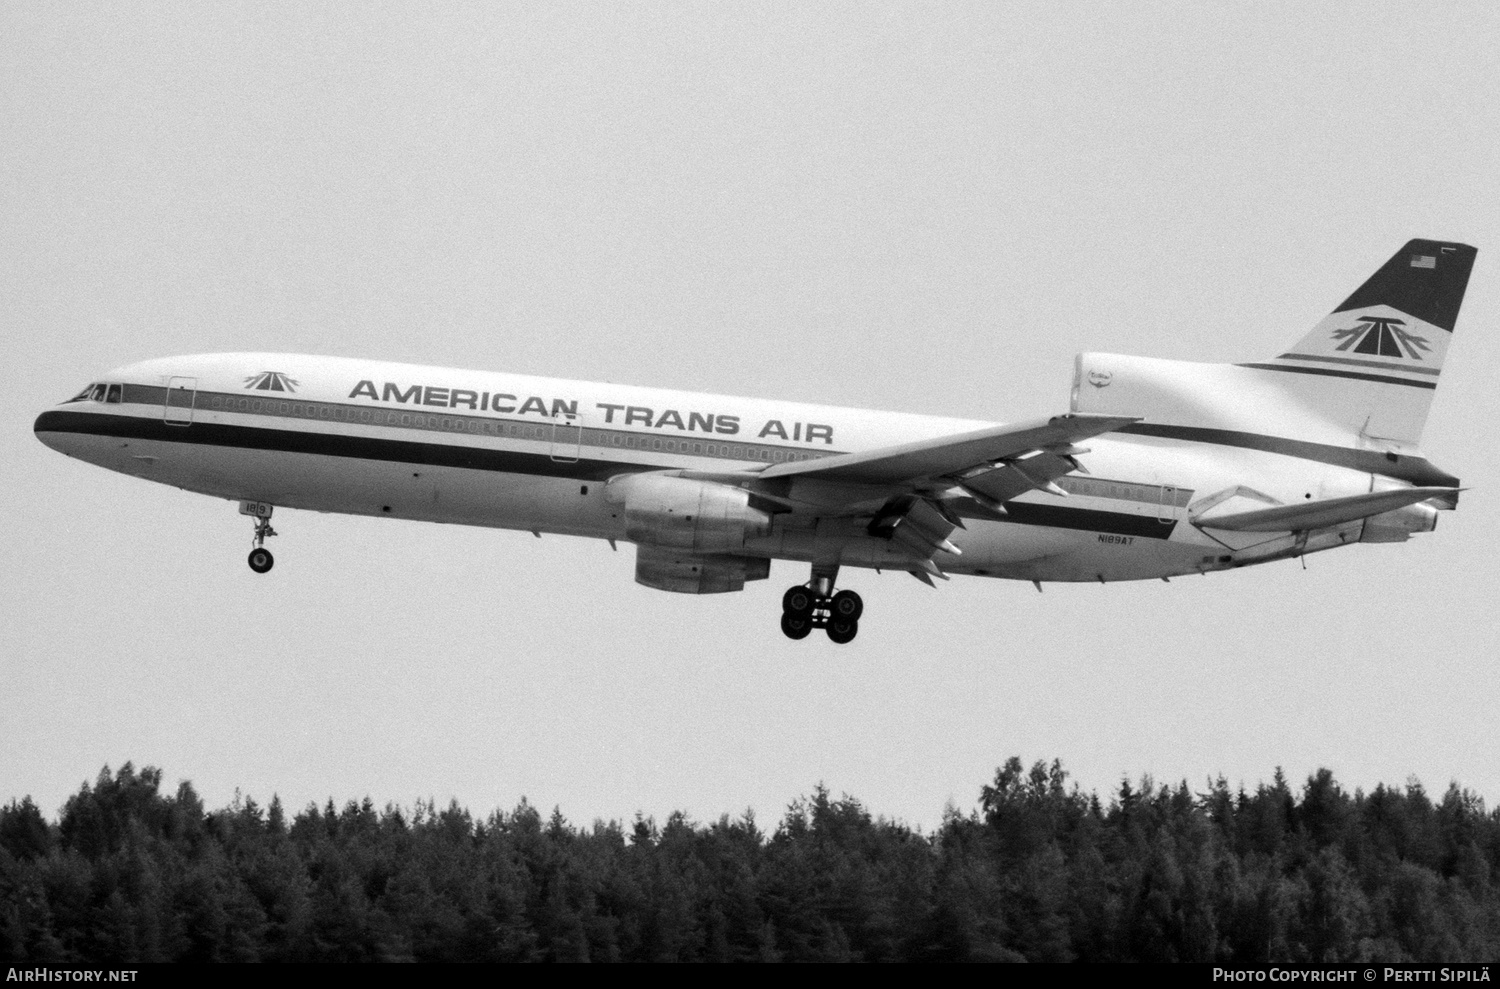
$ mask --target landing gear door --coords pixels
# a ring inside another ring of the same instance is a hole
[[[196,394],[196,377],[172,377],[168,380],[164,404],[164,420],[167,425],[187,426],[192,423]]]
[[[577,415],[565,414],[552,423],[552,441],[550,455],[553,461],[569,463],[577,462],[580,456],[581,440],[581,421]]]

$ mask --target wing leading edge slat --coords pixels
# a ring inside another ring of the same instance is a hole
[[[877,485],[901,485],[956,474],[975,467],[1052,448],[1067,448],[1075,442],[1112,431],[1139,419],[1132,417],[1069,413],[1043,420],[995,427],[857,453],[838,455],[811,461],[799,461],[773,465],[760,473],[759,478],[806,477],[843,483]]]

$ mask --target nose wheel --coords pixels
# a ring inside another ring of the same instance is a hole
[[[274,564],[274,557],[270,551],[260,546],[251,551],[248,557],[248,564],[253,571],[259,574],[263,574],[271,570]]]
[[[831,572],[817,569],[808,584],[790,587],[783,596],[783,614],[781,620],[781,629],[788,638],[799,640],[808,636],[814,628],[823,628],[831,641],[837,644],[846,644],[855,638],[858,632],[858,623],[863,611],[862,599],[856,592],[846,589],[833,594],[833,583],[838,569],[833,568]]]

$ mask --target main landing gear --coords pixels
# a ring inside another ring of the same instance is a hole
[[[269,523],[273,508],[270,504],[251,502],[241,502],[240,513],[252,516],[255,520],[253,539],[254,547],[248,557],[248,565],[256,574],[263,574],[271,570],[274,564],[274,558],[271,552],[264,548],[265,539],[278,535]]]
[[[827,571],[815,568],[812,579],[806,584],[793,586],[786,591],[783,597],[782,631],[790,639],[799,640],[809,635],[814,628],[824,628],[832,642],[842,645],[853,640],[858,632],[858,622],[863,610],[862,598],[850,589],[832,593],[837,571],[837,567]]]

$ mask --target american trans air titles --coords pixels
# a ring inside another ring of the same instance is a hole
[[[462,408],[499,413],[573,419],[578,417],[579,400],[515,394],[413,384],[407,386],[385,380],[378,391],[374,380],[361,380],[348,395],[352,399],[367,399],[382,403],[413,404],[452,409]],[[741,434],[742,424],[739,415],[691,410],[685,412],[670,408],[658,410],[646,406],[600,402],[594,404],[604,423],[683,432],[698,432],[732,436]],[[773,418],[765,420],[754,435],[759,439],[774,438],[796,442],[834,444],[833,425],[796,421],[787,422]]]
[[[217,354],[154,359],[110,371],[36,419],[35,433],[50,447],[97,466],[239,503],[253,523],[250,569],[268,573],[273,512],[296,509],[561,534],[634,544],[634,579],[649,588],[692,594],[728,592],[768,577],[774,560],[805,568],[783,595],[780,628],[792,640],[822,629],[834,644],[854,640],[864,615],[861,597],[836,583],[853,569],[905,572],[930,585],[954,575],[1101,583],[1210,573],[1368,543],[1397,543],[1434,528],[1438,512],[1458,507],[1459,481],[1423,458],[1419,445],[1476,252],[1463,244],[1412,240],[1290,348],[1241,364],[1202,364],[1094,352],[1077,357],[1068,411],[1007,424],[294,354]],[[537,553],[529,541],[502,551]],[[593,594],[597,577],[577,578]]]

